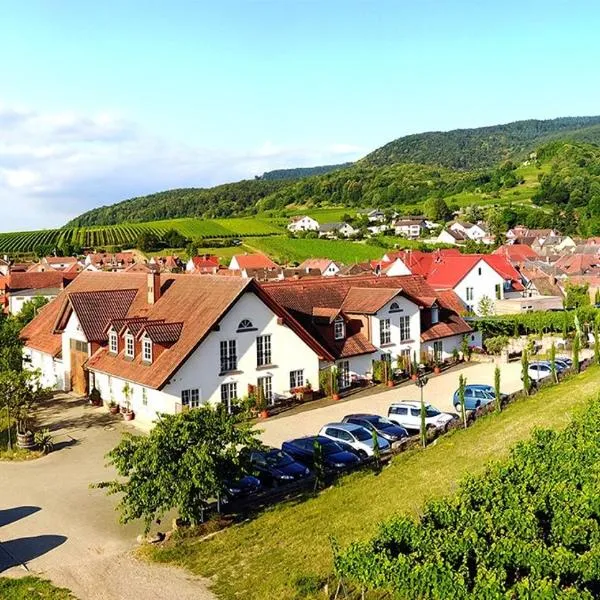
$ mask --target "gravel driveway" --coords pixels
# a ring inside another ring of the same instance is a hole
[[[30,462],[0,462],[0,573],[4,576],[21,576],[27,573],[24,564],[32,574],[39,574],[69,589],[82,600],[204,600],[215,598],[207,589],[206,582],[195,578],[182,570],[144,563],[131,554],[140,525],[121,526],[118,522],[118,515],[114,510],[116,499],[107,497],[104,491],[89,488],[89,483],[111,478],[114,473],[105,467],[104,454],[119,442],[122,432],[130,428],[120,418],[111,416],[103,408],[92,408],[83,402],[63,395],[54,399],[41,413],[42,419],[52,426],[57,450],[46,457]]]

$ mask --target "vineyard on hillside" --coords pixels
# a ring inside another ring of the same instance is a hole
[[[67,244],[95,249],[118,246],[125,247],[133,245],[142,233],[152,233],[161,238],[168,231],[174,229],[189,239],[208,238],[232,238],[244,236],[268,236],[282,233],[281,228],[266,220],[241,218],[206,220],[189,218],[154,222],[104,226],[53,229],[25,232],[0,233],[0,252],[8,254],[23,254],[32,253],[41,248],[46,249],[52,246],[57,248]]]
[[[336,553],[335,564],[338,575],[365,590],[376,590],[394,597],[419,600],[460,599],[598,599],[600,591],[600,400],[596,399],[588,405],[565,431],[537,430],[529,442],[522,443],[514,449],[509,460],[493,464],[484,475],[467,477],[456,496],[428,503],[419,521],[402,515],[383,524],[376,538],[366,542],[357,542],[344,551]]]

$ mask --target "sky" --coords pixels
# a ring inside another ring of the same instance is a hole
[[[600,3],[594,1],[506,0],[502,2],[441,0],[269,0],[154,0],[18,0],[0,0],[0,232],[55,227],[91,208],[174,187],[204,187],[251,177],[272,169],[338,163],[356,159],[403,134],[489,125],[521,119],[600,114]]]

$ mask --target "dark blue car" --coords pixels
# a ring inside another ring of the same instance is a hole
[[[310,471],[305,465],[298,462],[287,453],[277,449],[253,450],[250,455],[250,461],[253,473],[260,480],[263,485],[268,485],[275,486],[299,480],[310,476]]]
[[[342,420],[343,423],[349,423],[362,426],[371,432],[374,431],[381,437],[388,441],[393,447],[404,439],[408,437],[408,433],[406,429],[384,417],[372,414],[353,414],[345,416]]]
[[[315,440],[321,445],[324,466],[332,470],[342,470],[350,468],[359,464],[360,460],[356,454],[343,447],[337,442],[323,436],[308,436],[287,441],[282,444],[282,450],[298,461],[310,468],[314,467]]]

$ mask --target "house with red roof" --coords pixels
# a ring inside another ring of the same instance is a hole
[[[231,270],[237,270],[242,271],[246,269],[267,269],[278,268],[278,265],[267,256],[261,253],[251,254],[244,254],[234,255],[231,260],[228,268]]]
[[[193,276],[186,274],[84,272],[21,331],[27,367],[41,369],[45,385],[86,395],[93,388],[98,389],[105,403],[113,400],[123,406],[128,403],[139,420],[151,422],[161,413],[173,413],[194,408],[206,403],[222,403],[231,408],[236,400],[248,395],[250,386],[261,386],[269,403],[290,395],[290,389],[310,381],[317,390],[320,360],[331,358],[328,352],[252,279],[209,275]]]
[[[522,263],[528,260],[536,260],[539,256],[537,252],[530,246],[525,244],[505,244],[498,247],[492,254],[495,255],[499,255],[503,256],[513,265]]]
[[[206,274],[216,274],[219,269],[220,265],[218,257],[216,255],[206,254],[191,257],[185,265],[185,269],[187,273]]]

